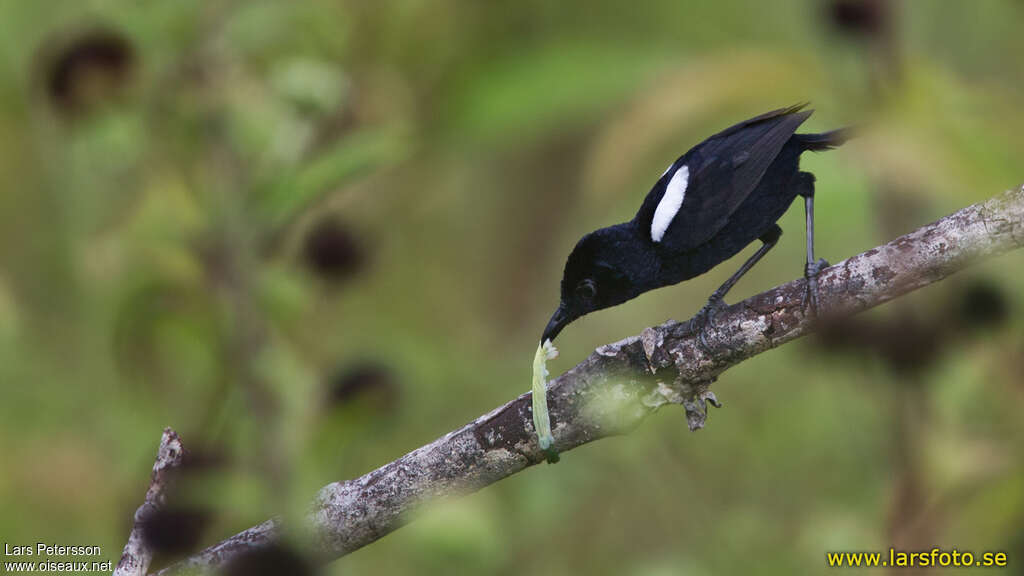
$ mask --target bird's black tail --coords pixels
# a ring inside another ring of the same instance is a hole
[[[853,136],[854,129],[851,127],[846,127],[823,133],[813,134],[794,134],[793,138],[801,145],[804,150],[817,151],[830,150],[843,144]]]

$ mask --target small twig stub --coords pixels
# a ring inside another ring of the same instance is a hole
[[[134,524],[118,564],[113,572],[113,576],[145,576],[153,559],[153,552],[146,543],[143,534],[146,521],[165,505],[173,470],[181,466],[186,454],[178,434],[169,427],[163,431],[157,457],[153,466],[150,483],[143,502],[134,514]]]

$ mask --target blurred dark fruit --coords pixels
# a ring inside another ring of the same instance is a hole
[[[339,370],[329,381],[327,394],[329,403],[333,405],[342,405],[351,403],[364,398],[379,412],[389,412],[396,406],[398,397],[398,388],[395,376],[391,370],[384,365],[372,362],[365,362]]]
[[[961,299],[959,313],[960,323],[966,328],[983,328],[996,327],[1003,324],[1009,317],[1009,304],[1003,290],[997,285],[989,281],[975,281],[964,289]]]
[[[122,89],[134,72],[136,57],[132,43],[122,33],[109,29],[95,29],[73,35],[57,47],[45,61],[45,89],[53,105],[63,111],[77,112],[90,109],[100,102],[108,100]]]
[[[320,222],[309,232],[305,240],[303,250],[305,259],[310,268],[320,277],[335,282],[347,280],[358,274],[363,269],[365,262],[365,255],[362,245],[348,227],[334,219],[328,219]]]
[[[833,27],[843,33],[861,36],[875,36],[880,34],[888,24],[889,12],[885,0],[832,0],[826,4],[827,18]]]
[[[205,528],[209,526],[212,516],[212,512],[191,507],[168,507],[154,512],[142,524],[142,536],[147,546],[157,555],[172,556],[186,554],[199,548]]]

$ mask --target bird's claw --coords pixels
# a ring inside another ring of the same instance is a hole
[[[817,278],[820,273],[831,265],[823,258],[805,265],[805,277],[807,281],[807,288],[804,301],[804,307],[809,308],[811,317],[817,317],[818,313],[818,289]]]
[[[720,309],[725,307],[723,299],[717,295],[713,295],[701,310],[694,316],[693,321],[698,331],[698,339],[702,347],[707,351],[710,347],[707,341],[707,336],[706,332],[708,327],[715,328],[714,316]]]

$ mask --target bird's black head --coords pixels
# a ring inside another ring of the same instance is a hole
[[[585,236],[579,241],[567,260],[562,278],[560,304],[544,331],[541,341],[553,340],[566,325],[587,313],[617,305],[638,295],[641,291],[635,281],[636,271],[642,269],[646,248],[630,223],[626,223],[598,230]]]

